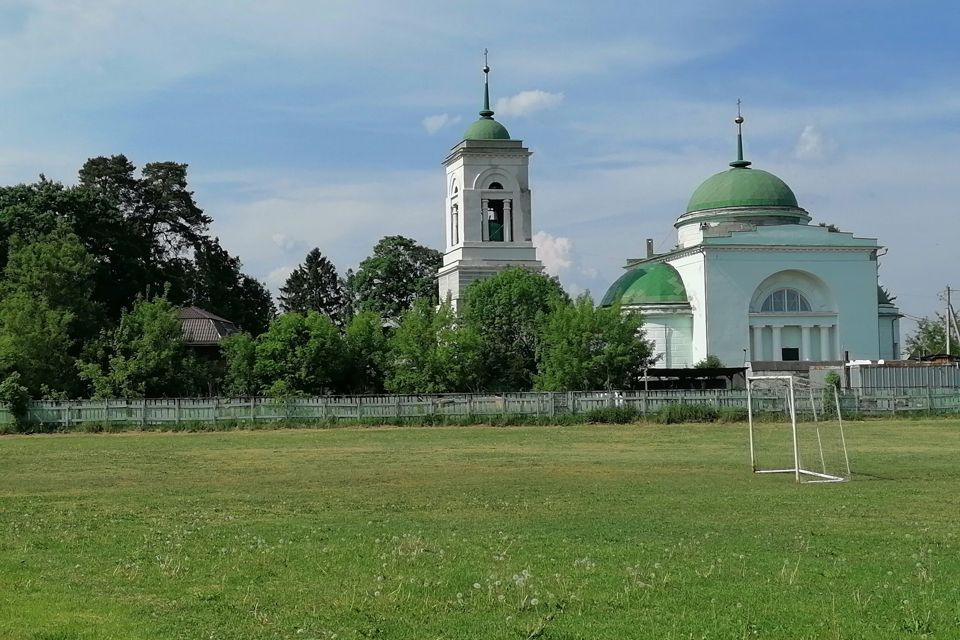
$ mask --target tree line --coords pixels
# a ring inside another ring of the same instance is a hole
[[[438,305],[431,295],[414,298],[395,324],[376,311],[366,309],[348,316],[340,327],[335,315],[313,310],[284,312],[258,337],[240,333],[223,341],[225,358],[224,389],[230,395],[252,395],[418,393],[634,388],[644,367],[649,364],[652,349],[641,333],[641,316],[614,308],[596,308],[588,294],[571,300],[555,278],[513,267],[466,287],[461,309],[455,311],[447,301]]]
[[[278,395],[340,393],[556,390],[630,386],[650,357],[650,346],[642,337],[640,316],[595,308],[587,295],[571,300],[555,278],[513,268],[468,286],[459,312],[437,300],[435,275],[441,261],[440,253],[401,236],[383,237],[357,269],[340,276],[331,261],[314,248],[280,288],[279,311],[265,285],[243,272],[240,260],[226,251],[209,231],[211,218],[197,205],[187,183],[187,165],[171,162],[148,163],[139,170],[123,155],[91,158],[80,168],[77,184],[69,187],[41,176],[37,182],[0,188],[0,400],[31,398],[191,396],[213,393]],[[201,358],[184,344],[177,308],[193,304],[237,323],[244,331],[223,341],[220,359]]]

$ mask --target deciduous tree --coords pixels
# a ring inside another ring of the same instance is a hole
[[[557,304],[544,322],[540,356],[540,370],[536,379],[538,389],[549,391],[608,389],[629,389],[635,387],[643,369],[648,365],[652,350],[641,331],[642,319],[638,313],[622,313],[619,307],[595,308],[589,295],[582,295],[572,304]]]
[[[557,279],[521,268],[509,268],[488,278],[471,283],[465,291],[462,318],[465,325],[475,332],[482,342],[485,356],[482,372],[482,385],[484,389],[506,391],[524,391],[532,388],[537,369],[537,355],[544,319],[554,306],[567,303],[569,299]]]
[[[424,298],[436,303],[437,297],[436,274],[443,260],[440,252],[421,245],[412,239],[401,236],[386,236],[376,244],[371,255],[361,262],[357,271],[349,274],[346,285],[352,308],[357,311],[373,311],[385,319],[399,321],[402,314],[411,308],[416,300]]]
[[[931,317],[923,318],[917,322],[917,330],[907,338],[905,345],[906,352],[913,357],[936,354],[947,354],[945,316],[941,313],[936,313]],[[950,342],[950,355],[960,355],[960,342],[954,333]]]
[[[184,344],[181,325],[176,307],[163,297],[150,300],[139,300],[130,312],[124,314],[118,326],[103,335],[96,360],[88,360],[78,364],[81,377],[90,382],[97,397],[141,398],[146,397],[172,397],[197,394],[206,390],[206,380],[201,379],[202,368]]]

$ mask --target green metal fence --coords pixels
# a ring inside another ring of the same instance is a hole
[[[562,414],[584,414],[604,407],[630,407],[644,415],[655,412],[666,404],[677,403],[709,405],[720,408],[747,408],[746,390],[663,390],[659,391],[612,391],[549,393],[396,395],[366,396],[325,396],[282,399],[262,398],[190,398],[35,401],[30,406],[29,419],[35,422],[68,426],[87,423],[143,425],[154,425],[226,421],[248,422],[290,420],[383,420],[429,416],[468,417],[487,417],[500,415],[551,416]],[[919,412],[960,413],[960,388],[847,390],[840,399],[844,411],[875,415],[892,415]],[[6,407],[0,407],[0,424],[13,422],[12,416]]]

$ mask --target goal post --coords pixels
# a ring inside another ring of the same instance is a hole
[[[750,459],[753,472],[760,474],[792,474],[798,483],[817,482],[842,482],[850,479],[850,468],[837,389],[832,385],[819,385],[802,378],[785,375],[749,376],[747,380],[747,393]]]

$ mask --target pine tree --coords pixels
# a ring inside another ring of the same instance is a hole
[[[339,277],[335,267],[329,259],[322,255],[319,249],[315,248],[307,254],[305,261],[292,272],[280,290],[280,307],[285,312],[305,313],[312,310],[329,317],[338,325],[342,323],[344,312],[344,301],[343,282]]]

